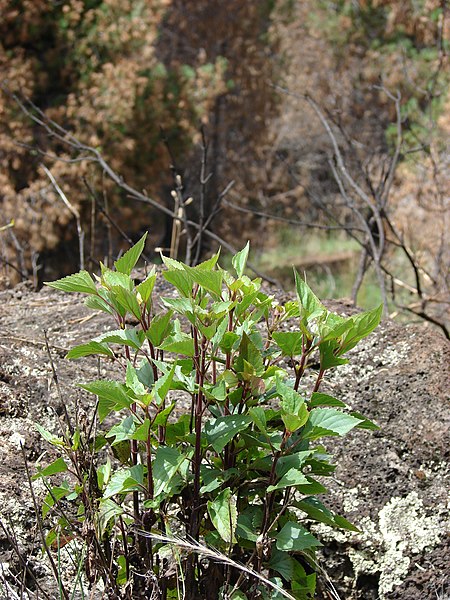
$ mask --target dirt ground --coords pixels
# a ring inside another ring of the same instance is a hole
[[[323,571],[318,598],[328,600],[332,583],[342,600],[405,600],[450,599],[450,417],[449,380],[450,346],[438,332],[419,326],[400,326],[388,321],[350,354],[350,364],[342,367],[323,387],[375,421],[382,427],[376,432],[357,431],[347,438],[327,443],[339,464],[326,501],[360,527],[361,534],[349,534],[317,528],[324,543],[321,559]],[[59,598],[46,561],[42,559],[32,500],[25,475],[21,444],[32,470],[37,460],[50,461],[49,449],[34,428],[35,421],[55,432],[62,412],[61,398],[70,413],[77,406],[89,415],[93,411],[92,398],[75,386],[77,382],[108,375],[109,365],[94,358],[66,362],[64,355],[72,345],[86,341],[111,327],[107,316],[87,310],[80,296],[59,293],[49,289],[36,293],[23,286],[0,293],[0,512],[2,523],[14,531],[18,548],[32,567],[36,579],[51,597]],[[3,572],[13,583],[13,574],[20,572],[19,563],[4,532],[0,528],[0,581]],[[44,330],[47,334],[59,382],[59,391],[53,378],[50,360],[45,345]],[[14,598],[13,591],[21,588],[17,581],[8,591],[0,587],[0,600]],[[337,302],[332,308],[342,312],[350,311],[351,307]],[[37,584],[29,577],[25,583],[32,590]]]

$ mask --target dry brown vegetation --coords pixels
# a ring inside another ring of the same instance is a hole
[[[69,0],[56,4],[44,1],[0,0],[0,77],[7,91],[0,98],[0,178],[1,228],[15,222],[0,233],[3,284],[33,275],[35,282],[75,270],[78,261],[75,220],[40,165],[45,163],[77,212],[84,228],[86,256],[93,264],[126,246],[123,238],[104,216],[105,210],[131,238],[150,228],[151,246],[169,246],[172,219],[134,199],[106,176],[96,162],[56,139],[25,114],[9,94],[31,100],[43,113],[86,145],[98,150],[119,178],[173,210],[171,162],[182,176],[184,198],[194,197],[185,214],[195,221],[201,220],[200,195],[207,216],[222,191],[232,179],[235,185],[222,204],[222,214],[209,222],[210,230],[230,243],[240,244],[249,237],[261,248],[276,244],[281,222],[251,214],[255,211],[301,222],[322,227],[339,226],[358,236],[355,212],[343,195],[332,169],[336,153],[326,129],[306,96],[313,98],[331,128],[350,176],[374,203],[382,221],[386,243],[379,251],[388,293],[393,286],[399,304],[442,321],[448,306],[448,163],[446,145],[450,132],[446,96],[447,43],[449,30],[446,1],[428,0],[412,3],[378,0],[327,2],[238,2],[162,0],[150,3],[113,0]],[[202,158],[201,126],[205,127],[207,154],[208,185],[202,185],[200,173]],[[363,259],[369,245],[365,234],[359,236]],[[370,211],[362,211],[370,230]],[[361,210],[361,197],[352,199]]]

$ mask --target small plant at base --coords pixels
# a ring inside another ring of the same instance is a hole
[[[233,274],[218,267],[219,253],[195,268],[165,257],[163,278],[175,288],[175,296],[160,299],[166,309],[156,314],[152,297],[157,275],[153,270],[144,281],[136,285],[130,275],[145,245],[145,236],[116,263],[114,271],[103,266],[97,284],[85,270],[48,284],[56,289],[87,294],[86,306],[112,315],[118,328],[72,349],[67,356],[71,360],[94,354],[116,362],[123,381],[94,380],[80,386],[98,397],[97,415],[104,432],[92,427],[67,429],[61,439],[38,427],[44,437],[61,451],[60,457],[36,475],[42,478],[72,476],[53,486],[47,483],[49,492],[43,508],[44,517],[51,511],[55,518],[47,543],[60,536],[81,538],[88,547],[84,571],[92,584],[102,580],[107,598],[149,597],[164,600],[168,598],[250,600],[288,597],[305,600],[315,595],[315,549],[321,545],[305,526],[307,520],[356,531],[350,522],[326,508],[318,497],[327,491],[319,479],[331,475],[335,468],[319,439],[328,436],[343,436],[355,427],[370,429],[376,426],[359,414],[346,412],[344,403],[318,390],[327,371],[347,362],[343,356],[378,325],[382,308],[345,318],[327,310],[296,272],[297,300],[280,305],[261,289],[261,281],[244,275],[249,245],[232,257]],[[64,497],[77,509],[58,516],[58,503]],[[130,316],[139,324],[129,327]],[[111,425],[113,414],[120,418]]]

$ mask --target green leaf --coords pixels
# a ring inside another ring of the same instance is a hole
[[[114,263],[116,270],[122,273],[129,275],[134,267],[138,261],[143,251],[148,232],[146,232],[137,243],[133,246],[119,259]]]
[[[300,304],[303,309],[303,314],[307,317],[325,312],[326,312],[326,308],[315,295],[306,283],[300,276],[296,270],[294,269],[295,280],[297,296]]]
[[[35,428],[37,429],[40,434],[46,441],[55,446],[64,446],[65,442],[64,442],[63,438],[57,437],[56,435],[52,434],[47,430],[41,426],[37,423],[34,423]]]
[[[176,402],[174,402],[159,412],[156,416],[153,422],[153,427],[163,426],[164,427],[166,426],[168,418],[173,411],[176,405]]]
[[[88,294],[97,294],[97,290],[94,282],[90,275],[87,271],[83,270],[78,273],[70,275],[53,282],[45,282],[44,284],[50,287],[67,292],[78,292]]]
[[[132,439],[143,441],[147,441],[148,439],[150,427],[150,419],[146,418],[142,424],[137,427],[132,436]]]
[[[43,469],[38,471],[39,472],[32,477],[33,480],[43,477],[51,476],[68,470],[68,466],[62,457],[60,457]]]
[[[130,292],[133,290],[133,282],[129,275],[109,269],[105,267],[102,270],[102,278],[101,276],[102,285],[108,289],[104,291],[112,290],[116,287],[120,287]]]
[[[113,310],[106,301],[98,296],[90,295],[84,301],[85,306],[94,310],[99,310],[106,313],[110,314],[114,314]]]
[[[205,426],[205,433],[209,443],[211,444],[216,452],[220,453],[229,442],[240,432],[246,429],[252,421],[251,416],[241,415],[229,415],[208,421]]]
[[[273,338],[281,350],[284,356],[294,357],[302,353],[302,348],[303,334],[300,332],[273,332]]]
[[[191,296],[192,289],[193,285],[193,279],[191,275],[184,270],[176,270],[165,271],[162,276],[176,288],[183,297],[188,298]]]
[[[136,396],[142,396],[147,392],[146,388],[139,379],[137,371],[129,361],[127,361],[126,378],[126,383],[127,387],[131,389]]]
[[[169,329],[170,322],[173,312],[169,311],[163,314],[159,314],[154,316],[151,321],[150,326],[145,335],[155,347],[159,347],[163,341]]]
[[[281,406],[282,410],[281,417],[287,430],[292,433],[304,425],[308,421],[309,413],[304,398],[290,386],[285,384],[280,378],[277,378],[276,385],[277,392],[281,399]]]
[[[170,336],[158,347],[165,351],[190,357],[193,357],[195,353],[194,341],[190,335],[183,333],[177,333]]]
[[[116,299],[121,306],[127,311],[134,315],[138,321],[141,317],[141,310],[139,304],[135,295],[129,290],[119,286],[113,286],[112,290]]]
[[[336,407],[340,407],[344,408],[346,407],[345,403],[329,395],[323,393],[317,392],[313,392],[309,404],[310,408],[320,407],[321,406]]]
[[[179,473],[180,469],[184,462],[188,460],[188,456],[180,453],[176,448],[159,446],[156,452],[152,467],[154,484],[154,496],[157,497],[164,492],[165,496],[169,497],[178,489],[180,480]]]
[[[166,266],[171,270],[179,270],[184,271],[184,264],[174,259],[167,257],[165,257],[161,252],[161,258],[165,266]]]
[[[365,312],[352,317],[351,318],[353,325],[345,334],[339,349],[339,354],[344,354],[354,347],[359,341],[370,334],[379,324],[382,316],[383,307],[381,304],[380,306],[371,311]]]
[[[337,527],[357,532],[360,530],[344,518],[337,515],[328,509],[315,497],[309,497],[295,503],[295,507],[298,508],[307,514],[310,518],[333,527]]]
[[[238,537],[254,542],[256,542],[262,525],[263,515],[263,511],[261,506],[251,504],[240,513],[239,513],[237,522],[236,533]]]
[[[321,342],[319,346],[320,358],[320,365],[322,370],[328,370],[335,367],[349,363],[347,359],[343,359],[336,355],[338,348],[338,343],[334,340],[330,340],[332,341]]]
[[[247,370],[245,364],[247,363],[253,367],[254,371],[254,375],[260,376],[264,371],[264,366],[262,353],[244,331],[239,348],[239,353],[235,361],[235,368],[238,373],[245,373]]]
[[[97,523],[98,533],[99,538],[102,539],[110,521],[121,515],[124,511],[123,508],[116,503],[110,498],[106,499],[101,499],[99,503]]]
[[[277,549],[283,551],[302,551],[311,548],[322,546],[322,545],[312,534],[299,524],[291,521],[288,521],[279,533],[275,536]]]
[[[185,265],[184,268],[186,272],[190,275],[192,280],[205,290],[211,293],[215,298],[220,298],[222,290],[223,277],[223,273],[221,270],[213,271],[208,271],[198,267],[190,267]]]
[[[277,463],[276,468],[276,474],[280,477],[286,474],[290,470],[294,469],[299,470],[301,469],[305,462],[311,455],[314,452],[310,450],[296,452],[295,453],[280,457]]]
[[[223,472],[222,470],[206,468],[203,464],[201,467],[201,480],[203,484],[200,489],[200,493],[203,494],[211,492],[222,486],[223,480]]]
[[[112,358],[114,357],[114,353],[104,344],[93,340],[87,344],[83,344],[76,346],[69,351],[66,356],[67,359],[76,359],[87,356],[92,355],[105,355]]]
[[[117,558],[118,569],[116,577],[116,581],[119,586],[124,586],[127,582],[127,560],[125,556],[120,554]]]
[[[109,498],[117,494],[126,493],[133,491],[142,491],[144,476],[144,466],[141,464],[140,464],[118,470],[112,475],[103,495],[104,498]]]
[[[236,498],[234,497],[230,488],[225,488],[217,497],[216,499],[207,503],[207,509],[213,524],[223,540],[229,544],[237,542],[236,541],[235,535],[237,523],[237,517]]]
[[[42,507],[42,517],[45,518],[53,506],[61,499],[71,494],[71,491],[68,484],[65,480],[60,486],[55,486],[51,488],[49,492],[46,496],[43,502]]]
[[[221,250],[219,247],[219,250],[213,255],[208,259],[197,265],[195,266],[199,269],[210,271],[213,270],[218,261],[220,254]]]
[[[236,272],[238,277],[240,277],[243,275],[246,265],[248,257],[249,252],[250,244],[251,243],[247,242],[246,246],[240,251],[232,258],[232,264]]]
[[[169,371],[158,379],[153,386],[152,393],[155,398],[156,404],[159,405],[164,401],[171,387],[176,367],[176,363],[174,363]]]
[[[280,551],[273,547],[270,559],[267,565],[270,569],[276,571],[288,582],[292,580],[294,572],[294,559],[285,552]]]
[[[152,271],[143,282],[136,286],[137,297],[139,302],[139,296],[143,304],[147,304],[151,297],[156,280],[156,275],[152,268]]]
[[[135,327],[130,329],[120,329],[108,332],[96,337],[94,341],[101,343],[116,344],[131,347],[136,350],[140,349],[145,338],[143,332],[138,330]]]
[[[129,408],[133,401],[127,394],[125,386],[116,381],[100,380],[78,386],[98,396],[99,400],[98,410],[101,423],[107,415],[112,411],[116,411],[125,408]]]
[[[298,485],[304,485],[309,483],[308,479],[305,476],[299,469],[292,468],[281,478],[279,482],[274,485],[268,486],[267,491],[270,492],[288,487],[294,487]]]
[[[133,439],[133,436],[136,429],[136,426],[133,415],[129,415],[119,423],[113,426],[110,430],[106,435],[106,437],[115,437],[114,441],[111,444],[112,446],[124,441]]]
[[[339,410],[330,408],[315,408],[310,413],[308,427],[308,431],[305,431],[305,438],[314,439],[328,435],[336,435],[343,436],[364,421],[354,417]]]
[[[380,427],[360,413],[355,411],[350,411],[350,415],[356,418],[361,420],[361,422],[356,426],[357,428],[375,431],[380,429]]]
[[[254,407],[249,410],[249,415],[254,423],[262,433],[267,433],[266,410],[261,407]]]

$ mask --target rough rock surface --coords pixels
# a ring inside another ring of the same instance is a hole
[[[450,346],[438,333],[420,326],[400,326],[390,322],[384,324],[349,355],[350,364],[342,367],[323,387],[376,422],[382,427],[377,433],[357,431],[343,440],[332,439],[326,444],[335,454],[338,467],[326,501],[360,527],[361,534],[348,534],[322,529],[318,532],[325,543],[320,564],[342,599],[418,600],[450,598],[450,525],[449,520],[450,448],[449,443],[450,421],[449,380]],[[50,578],[49,567],[41,558],[32,501],[25,477],[21,445],[31,467],[45,453],[44,462],[50,458],[49,449],[32,426],[35,421],[54,431],[61,411],[60,394],[69,411],[74,411],[76,404],[90,415],[93,401],[76,386],[75,382],[107,374],[108,365],[93,358],[71,362],[63,360],[65,350],[111,327],[106,316],[94,315],[84,307],[81,297],[63,294],[47,289],[35,294],[24,287],[0,293],[0,511],[2,523],[14,527],[19,548],[33,566],[36,578],[52,597],[59,597]],[[0,528],[0,566],[13,572],[18,566],[4,531]],[[48,336],[51,352],[58,376],[59,390],[55,383],[44,339],[44,329]],[[330,587],[322,583],[318,598],[331,598]],[[334,304],[333,309],[346,313],[352,309],[344,304]],[[31,579],[25,583],[32,589],[36,584]]]

